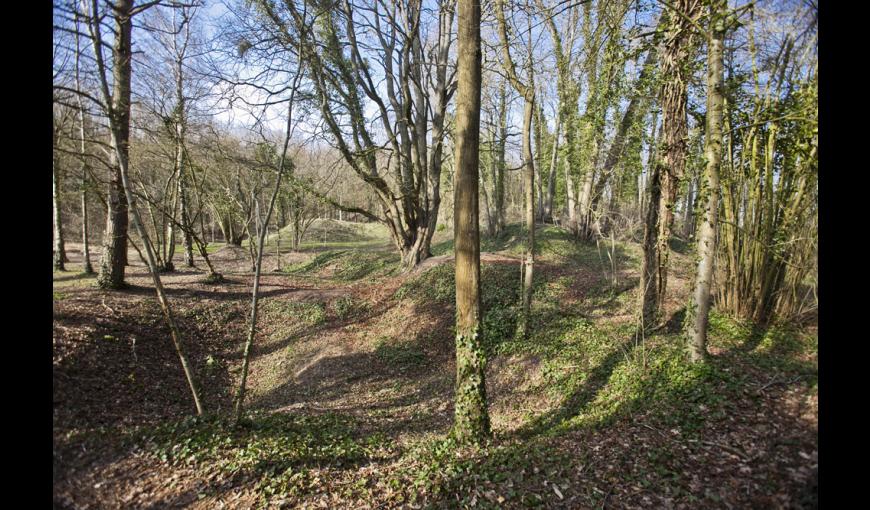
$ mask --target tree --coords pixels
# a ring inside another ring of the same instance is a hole
[[[277,44],[289,49],[297,40],[301,42],[307,65],[307,79],[314,90],[308,102],[318,109],[326,131],[350,169],[374,192],[381,210],[380,215],[360,207],[350,207],[323,197],[330,204],[347,212],[357,213],[386,225],[402,260],[402,267],[408,271],[429,255],[440,203],[440,182],[445,119],[447,104],[454,90],[453,77],[448,67],[454,1],[444,0],[438,3],[438,36],[425,52],[422,38],[423,8],[421,1],[360,4],[345,0],[323,2],[303,15],[297,1],[275,4],[263,1],[250,3],[252,8],[238,8],[239,15],[252,29],[244,35],[245,53],[259,59],[264,68],[274,68],[269,62],[275,58]],[[366,117],[367,106],[375,108],[375,123]],[[357,31],[364,24],[375,27],[373,31]],[[263,37],[263,30],[275,36]],[[428,148],[430,127],[432,147]],[[425,94],[427,84],[432,94]]]
[[[535,257],[535,214],[534,197],[535,193],[534,178],[535,174],[534,163],[531,146],[532,122],[535,106],[535,88],[531,69],[533,65],[531,58],[531,45],[529,49],[529,82],[524,82],[519,79],[510,51],[507,24],[505,16],[503,0],[498,0],[495,10],[502,53],[504,71],[513,88],[524,98],[524,109],[522,137],[523,141],[523,183],[524,191],[526,236],[524,250],[522,281],[522,313],[520,323],[520,331],[523,336],[527,336],[530,331],[530,316]]]
[[[657,156],[649,181],[649,199],[645,215],[643,246],[643,258],[640,285],[640,306],[645,327],[654,325],[656,315],[661,309],[665,298],[670,231],[677,186],[685,167],[687,122],[686,108],[687,96],[687,61],[690,56],[692,25],[700,12],[700,0],[680,0],[674,3],[672,10],[666,13],[668,20],[660,61],[662,81],[659,98],[662,109],[662,136],[660,141],[662,154]]]
[[[256,244],[256,259],[254,267],[254,279],[252,287],[252,303],[248,334],[243,353],[242,370],[239,386],[237,391],[234,415],[234,422],[238,423],[242,414],[250,356],[251,348],[256,330],[259,294],[259,285],[262,266],[262,260],[268,224],[272,215],[281,186],[283,173],[286,166],[292,167],[293,162],[287,158],[287,149],[293,129],[293,108],[295,96],[298,88],[303,66],[301,60],[297,62],[297,67],[288,102],[288,108],[286,132],[278,164],[276,181],[271,195],[267,212],[258,233],[258,238]],[[251,236],[251,241],[253,245],[253,236]]]
[[[127,159],[129,154],[132,54],[133,0],[118,0],[111,4],[112,17],[115,23],[112,57],[113,91],[110,95],[107,88],[103,97],[104,105],[116,130],[117,144],[118,151],[111,152],[110,157],[113,168],[108,191],[108,215],[97,282],[100,287],[106,289],[118,289],[125,286],[124,273],[127,260],[128,202],[123,188],[120,159]],[[97,17],[97,4],[93,2],[89,29],[92,35],[98,30],[100,21]],[[102,53],[101,46],[96,49]]]
[[[722,150],[722,125],[724,102],[724,85],[723,56],[724,37],[726,28],[727,4],[726,0],[712,0],[710,7],[710,27],[707,36],[708,53],[706,82],[707,86],[706,138],[705,151],[707,162],[704,176],[707,199],[703,221],[700,227],[698,242],[698,253],[699,257],[692,300],[686,315],[686,322],[690,325],[689,340],[689,354],[691,362],[702,362],[707,356],[706,346],[707,324],[710,306],[713,269],[715,257],[716,231],[719,206],[719,172]]]
[[[171,338],[192,394],[197,414],[203,414],[203,408],[189,362],[183,348],[180,331],[176,323],[158,273],[158,269],[151,244],[138,212],[128,175],[128,165],[130,74],[129,58],[131,54],[132,17],[141,10],[134,9],[133,0],[120,0],[112,6],[117,24],[115,55],[124,55],[128,57],[128,62],[115,62],[115,93],[110,95],[106,68],[103,56],[103,43],[97,0],[93,0],[89,11],[81,14],[85,19],[89,30],[100,85],[101,99],[107,110],[110,132],[110,143],[124,197],[131,210],[135,226],[138,232],[147,256],[147,262],[160,306],[171,332]],[[108,270],[104,276],[109,282],[116,273]],[[120,264],[120,257],[113,257],[111,262]],[[112,249],[112,245],[108,242],[105,248]],[[123,277],[123,265],[121,265],[121,277]],[[116,106],[123,111],[116,111]]]
[[[456,166],[454,208],[455,275],[456,287],[456,344],[457,368],[454,437],[460,441],[480,442],[490,434],[490,427],[486,396],[485,367],[486,360],[482,345],[480,278],[480,260],[478,194],[479,140],[481,81],[480,3],[474,0],[458,0],[458,86],[456,110],[455,160]]]

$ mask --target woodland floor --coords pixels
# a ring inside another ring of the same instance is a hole
[[[80,275],[81,245],[68,244],[69,271],[54,273],[53,400],[54,404],[54,508],[468,508],[813,508],[817,506],[817,339],[814,326],[757,328],[713,313],[709,365],[698,368],[685,364],[679,327],[687,299],[691,257],[672,251],[667,325],[643,339],[633,336],[640,249],[633,243],[581,246],[556,227],[539,228],[532,337],[525,342],[514,337],[518,299],[520,231],[513,225],[501,239],[483,241],[484,340],[489,356],[487,387],[494,439],[480,449],[457,448],[447,438],[453,411],[453,273],[450,241],[433,246],[436,257],[411,274],[399,274],[387,242],[374,231],[306,244],[301,252],[266,257],[261,285],[261,312],[248,383],[248,417],[238,429],[226,426],[239,374],[252,277],[246,248],[222,247],[211,256],[228,281],[215,285],[204,283],[204,263],[188,269],[176,254],[177,272],[162,275],[201,389],[207,417],[193,418],[195,409],[145,267],[131,248],[126,291],[103,291],[94,287],[94,277]]]

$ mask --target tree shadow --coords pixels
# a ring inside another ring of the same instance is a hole
[[[571,392],[563,401],[559,407],[536,417],[517,431],[519,437],[528,437],[544,434],[557,428],[564,423],[581,414],[605,386],[616,368],[637,346],[639,342],[637,339],[638,331],[627,339],[618,344],[596,367],[589,372],[584,382]]]

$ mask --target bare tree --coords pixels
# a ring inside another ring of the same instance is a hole
[[[171,337],[193,396],[194,403],[198,414],[203,414],[203,409],[189,362],[182,345],[181,335],[162,285],[152,247],[145,229],[140,219],[128,174],[129,108],[131,68],[129,61],[131,53],[132,17],[141,10],[134,9],[133,0],[120,0],[112,6],[116,22],[115,59],[122,58],[121,62],[116,60],[114,68],[115,88],[114,94],[109,92],[108,78],[103,56],[103,39],[101,33],[100,15],[97,0],[92,0],[89,10],[81,13],[87,24],[93,48],[100,88],[102,102],[105,107],[110,129],[110,142],[117,167],[122,191],[132,213],[134,224],[141,239],[159,303],[171,332]],[[104,276],[109,279],[116,273],[109,271]],[[113,257],[112,261],[120,264],[120,257]],[[121,276],[123,276],[123,265],[121,265]],[[112,245],[106,245],[111,252]]]
[[[522,314],[520,324],[520,331],[522,335],[528,335],[530,327],[530,315],[535,257],[535,234],[534,179],[535,175],[534,160],[531,147],[532,123],[535,105],[535,88],[531,68],[533,64],[530,57],[528,62],[529,72],[528,82],[521,81],[517,74],[511,54],[503,0],[498,0],[495,12],[498,23],[498,29],[502,51],[503,65],[506,74],[512,86],[524,99],[524,111],[522,136],[523,140],[523,182],[525,198],[525,218],[526,234],[522,278]]]

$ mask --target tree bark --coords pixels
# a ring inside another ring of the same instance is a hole
[[[83,255],[83,272],[89,275],[94,273],[94,271],[90,260],[89,241],[89,225],[88,218],[87,195],[87,190],[86,169],[83,163],[82,167],[81,194],[82,233]]]
[[[529,83],[521,82],[516,72],[516,68],[511,56],[507,33],[507,25],[504,12],[504,0],[499,0],[494,10],[498,23],[498,29],[502,53],[503,67],[512,86],[524,98],[523,147],[523,171],[526,235],[524,250],[522,286],[522,307],[523,311],[519,325],[521,335],[527,337],[530,332],[530,315],[535,256],[534,233],[535,228],[534,179],[535,172],[531,146],[532,126],[535,104],[535,92],[531,58],[529,60]]]
[[[54,228],[54,250],[53,261],[54,269],[58,271],[65,271],[64,264],[66,260],[65,249],[62,228],[62,215],[60,205],[59,187],[56,160],[54,156],[53,161],[52,186],[53,184],[53,206]]]
[[[545,218],[552,218],[553,214],[553,205],[555,193],[557,168],[559,142],[561,123],[561,116],[557,116],[557,121],[553,141],[552,154],[548,180],[547,194],[544,209],[544,214]]]
[[[453,434],[458,441],[479,443],[491,434],[487,407],[485,374],[486,360],[482,345],[480,281],[480,262],[478,194],[479,144],[481,81],[480,3],[474,0],[458,0],[458,81],[456,111],[456,173],[454,226],[456,299],[456,345],[457,367],[455,414]]]
[[[125,287],[124,273],[127,263],[128,205],[123,186],[121,171],[122,158],[125,162],[129,156],[130,111],[132,60],[132,20],[129,14],[133,6],[133,0],[119,0],[111,7],[116,10],[114,17],[115,23],[115,33],[113,45],[113,91],[111,99],[111,107],[118,138],[118,150],[112,152],[110,160],[113,168],[109,184],[107,224],[97,280],[99,286],[104,289],[117,289]]]
[[[660,176],[661,194],[658,203],[652,202],[649,205],[659,207],[658,217],[657,254],[658,261],[657,276],[657,309],[661,309],[666,298],[669,251],[669,243],[673,221],[673,211],[677,191],[685,170],[687,147],[687,133],[688,129],[686,107],[688,95],[687,88],[689,79],[687,66],[692,48],[692,27],[686,19],[697,19],[701,4],[699,0],[678,0],[673,5],[681,14],[669,12],[671,21],[669,30],[665,36],[664,48],[660,66],[662,75],[665,79],[661,87],[660,98],[662,109],[663,147],[663,157],[659,160],[665,164]]]
[[[531,128],[534,105],[534,96],[526,99],[524,111],[523,136],[524,182],[525,204],[525,223],[527,234],[525,242],[524,269],[522,284],[522,307],[523,311],[520,325],[522,336],[527,337],[530,332],[530,320],[535,257],[535,191],[534,186],[535,172],[531,146]]]
[[[706,145],[705,150],[707,161],[705,178],[707,201],[704,220],[699,231],[698,250],[699,258],[692,303],[685,318],[691,326],[688,348],[690,360],[695,363],[704,361],[707,356],[706,343],[707,327],[711,298],[711,288],[715,254],[719,183],[719,169],[722,151],[722,124],[724,104],[724,88],[723,53],[727,4],[725,0],[714,0],[712,7],[711,32],[708,42],[707,85]]]

